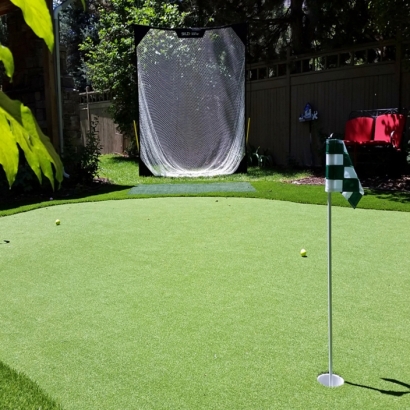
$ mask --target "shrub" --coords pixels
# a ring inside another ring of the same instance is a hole
[[[94,178],[98,175],[100,158],[102,147],[100,144],[97,128],[98,120],[92,122],[90,131],[87,132],[86,137],[86,142],[84,146],[75,146],[70,139],[66,139],[66,151],[64,157],[65,170],[69,175],[68,184],[89,184],[93,182]]]

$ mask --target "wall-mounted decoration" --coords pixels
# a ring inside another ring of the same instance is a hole
[[[311,106],[308,102],[305,106],[303,114],[302,113],[299,117],[299,122],[313,121],[318,119],[318,111],[313,111]]]
[[[304,108],[304,110],[302,114],[300,114],[299,118],[299,122],[308,122],[309,124],[309,131],[310,145],[311,165],[313,168],[314,164],[314,158],[312,146],[312,122],[316,120],[318,120],[318,111],[313,111],[312,107],[310,103],[307,103]]]

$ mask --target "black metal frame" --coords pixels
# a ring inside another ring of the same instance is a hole
[[[359,117],[370,117],[375,118],[380,115],[387,114],[401,114],[406,115],[408,114],[408,110],[404,108],[403,109],[395,108],[383,108],[383,109],[361,110],[355,110],[350,113],[348,119],[353,119]]]

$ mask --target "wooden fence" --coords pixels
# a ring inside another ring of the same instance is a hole
[[[250,126],[249,143],[256,147],[260,146],[261,151],[268,150],[278,165],[285,165],[290,162],[304,166],[321,165],[322,159],[319,153],[323,146],[323,139],[333,132],[343,133],[346,120],[350,112],[354,110],[385,108],[410,108],[410,74],[406,68],[405,56],[409,56],[409,44],[399,44],[390,42],[382,44],[367,44],[363,46],[326,53],[289,57],[284,61],[270,63],[250,65],[247,75],[249,79],[247,90],[247,116],[251,119]],[[314,110],[318,110],[318,120],[311,123],[298,121],[306,103],[310,103]]]
[[[80,118],[81,134],[84,138],[83,143],[85,143],[86,135],[94,124],[102,146],[103,147],[101,152],[104,154],[115,153],[123,153],[124,149],[124,139],[122,135],[118,130],[108,111],[110,105],[111,97],[109,93],[92,92],[80,93]]]
[[[250,123],[249,144],[256,148],[260,145],[261,151],[268,150],[277,165],[285,165],[291,162],[304,166],[321,165],[321,158],[319,154],[323,139],[333,132],[343,133],[346,120],[352,110],[410,107],[410,74],[408,70],[410,53],[410,44],[404,43],[386,42],[368,44],[325,53],[319,53],[300,56],[288,56],[286,60],[248,66],[247,77],[247,116],[251,119]],[[90,120],[98,115],[98,129],[104,153],[122,152],[124,148],[124,140],[107,112],[110,96],[106,93],[99,94],[91,92],[81,94],[81,126],[83,133],[88,129]],[[299,117],[308,101],[318,113],[318,120],[311,123],[311,129],[308,123],[299,122]]]

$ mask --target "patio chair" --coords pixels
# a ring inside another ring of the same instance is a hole
[[[370,117],[356,117],[347,121],[345,128],[345,132],[344,141],[346,146],[353,146],[363,144],[371,141],[373,133],[374,127],[374,119]]]
[[[383,114],[376,117],[375,122],[374,138],[368,144],[372,145],[392,147],[396,150],[401,150],[401,143],[404,131],[405,124],[406,118],[403,114],[398,114],[386,113],[388,114]]]

